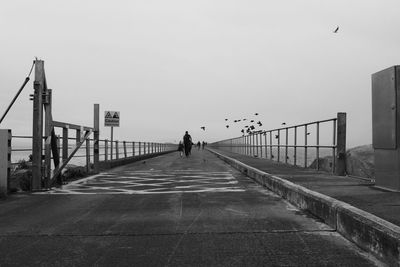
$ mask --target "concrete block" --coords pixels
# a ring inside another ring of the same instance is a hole
[[[343,236],[356,244],[365,250],[373,254],[377,258],[388,264],[390,266],[400,266],[400,254],[399,250],[400,246],[400,227],[397,226],[380,218],[345,203],[337,209],[337,231]]]
[[[9,187],[9,181],[11,162],[11,130],[5,129],[1,129],[0,132],[0,197],[6,195]]]

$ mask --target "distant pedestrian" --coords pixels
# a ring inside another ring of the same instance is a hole
[[[189,131],[186,131],[184,136],[183,139],[184,148],[186,157],[188,157],[189,156],[191,152],[191,148],[193,143],[192,144],[192,139],[188,132]]]
[[[182,157],[184,152],[184,146],[182,142],[183,141],[180,141],[178,146],[178,150],[180,154],[180,157]]]
[[[203,140],[202,144],[202,148],[203,150],[205,146],[205,142]]]

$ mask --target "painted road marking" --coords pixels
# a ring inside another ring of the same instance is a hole
[[[159,170],[141,171],[130,171],[111,172],[106,172],[67,184],[62,187],[45,192],[39,192],[36,194],[156,194],[179,193],[221,192],[242,192],[246,190],[239,186],[237,181],[230,172],[207,172],[196,170],[186,170],[164,171]]]

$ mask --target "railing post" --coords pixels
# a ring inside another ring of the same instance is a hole
[[[91,169],[90,168],[90,138],[87,138],[86,141],[86,169],[87,173],[89,173]]]
[[[134,158],[135,154],[135,142],[132,142],[132,155]]]
[[[99,147],[99,138],[100,134],[99,121],[99,104],[94,104],[94,123],[93,142],[93,169],[94,173],[99,173],[99,156],[100,152]]]
[[[124,156],[126,159],[127,157],[126,143],[126,142],[127,141],[123,141]]]
[[[297,126],[295,126],[294,129],[294,166],[298,165],[297,164]]]
[[[308,134],[307,129],[307,124],[303,127],[305,127],[304,130],[305,128],[304,133],[304,167],[307,167],[307,150],[308,146],[307,148],[308,144],[307,139]]]
[[[346,113],[340,112],[342,113],[337,113],[337,142],[336,157],[337,161],[336,165],[335,174],[340,176],[344,176],[346,172]]]
[[[63,129],[63,133],[62,150],[62,160],[65,161],[68,159],[68,129],[69,128],[65,127]]]
[[[119,140],[115,141],[116,157],[117,161],[119,158],[119,141],[117,141]]]
[[[12,134],[11,130],[7,129],[1,129],[0,132],[0,196],[4,196],[7,195],[9,187],[10,178],[11,156],[11,144]]]
[[[60,135],[57,135],[57,141],[58,155],[62,155],[62,151],[61,142]]]
[[[141,154],[141,142],[138,142],[138,146],[139,144],[138,148],[139,152],[138,150],[139,153],[139,157]]]
[[[106,138],[105,143],[105,156],[104,154],[105,158],[104,160],[107,161],[108,159],[108,141]]]

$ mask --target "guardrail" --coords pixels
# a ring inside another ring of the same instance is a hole
[[[238,137],[224,140],[212,143],[210,146],[218,149],[240,154],[262,158],[273,160],[297,166],[310,167],[311,162],[316,162],[311,166],[319,170],[321,162],[321,156],[332,155],[331,171],[338,175],[345,175],[346,132],[346,113],[337,113],[337,117],[330,119],[312,122],[269,130],[262,130]]]
[[[113,141],[113,149],[111,152],[111,141],[107,139],[99,139],[99,157],[100,163],[114,161],[122,159],[142,156],[156,153],[160,153],[177,149],[177,145],[168,143],[167,143],[132,141],[121,141],[117,140]],[[19,146],[11,145],[11,165],[13,169],[19,164],[21,160],[28,161],[29,163],[32,152],[32,136],[14,135],[12,137],[12,144],[17,143]],[[79,166],[85,166],[88,172],[92,171],[90,165],[93,164],[93,150],[89,149],[93,147],[94,141],[93,139],[89,139],[78,151],[74,156],[71,162],[71,164]],[[58,136],[57,146],[59,151],[59,155],[68,155],[68,151],[64,152],[62,150],[71,150],[75,147],[71,145],[63,146],[63,139]],[[78,142],[76,138],[68,137],[67,141]],[[26,142],[20,140],[30,140]],[[43,146],[43,152],[46,150]],[[52,164],[52,168],[54,168],[54,164]]]

